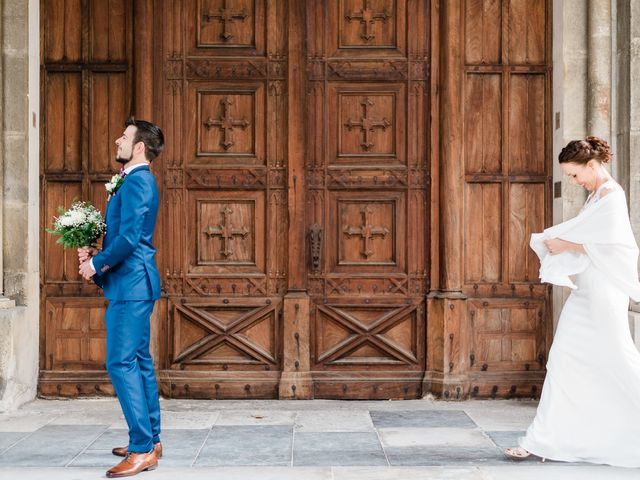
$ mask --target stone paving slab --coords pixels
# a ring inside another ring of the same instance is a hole
[[[55,413],[46,413],[30,412],[27,410],[9,414],[0,415],[0,432],[33,432],[55,420],[60,415]]]
[[[490,448],[494,446],[493,441],[477,429],[457,428],[397,428],[393,429],[381,428],[378,432],[385,448],[425,447],[438,446],[456,446],[469,447],[473,446]]]
[[[291,466],[293,429],[291,426],[271,425],[263,425],[253,426],[242,425],[238,426],[213,426],[196,460],[195,466],[254,466],[258,465],[273,466]]]
[[[327,411],[319,410],[317,411],[302,411],[297,413],[295,424],[296,432],[370,432],[374,431],[374,426],[370,415],[368,411],[343,411],[329,410]]]
[[[105,426],[100,425],[88,426],[70,426],[48,425],[27,436],[23,439],[4,451],[0,456],[0,466],[65,466],[70,462],[100,435],[104,432]]]
[[[391,466],[453,466],[494,465],[512,461],[504,457],[501,450],[494,446],[467,447],[455,446],[433,446],[429,447],[387,448],[385,450]]]
[[[407,428],[438,427],[477,428],[477,426],[465,412],[461,410],[455,411],[434,411],[430,410],[418,411],[396,411],[390,412],[374,410],[370,412],[373,423],[376,428],[392,428],[403,427]]]
[[[0,432],[0,454],[6,449],[12,446],[12,445],[25,437],[31,433],[27,432]]]
[[[240,411],[225,411],[221,412],[216,422],[216,426],[266,425],[293,425],[295,421],[296,411],[290,411],[256,410],[252,411],[238,410]]]
[[[505,448],[517,446],[519,438],[525,435],[526,431],[487,431],[486,433],[488,436],[498,447]]]
[[[296,433],[293,454],[293,466],[301,466],[387,466],[388,463],[376,432],[301,432]]]
[[[511,405],[505,404],[495,404],[500,408],[487,408],[486,404],[473,408],[469,408],[465,407],[465,411],[478,427],[486,431],[509,431],[526,430],[535,417],[536,409],[534,404],[526,403],[515,408]]]
[[[221,412],[199,412],[191,411],[185,412],[163,411],[161,418],[161,427],[163,432],[175,429],[179,430],[200,429],[210,429],[218,420]]]

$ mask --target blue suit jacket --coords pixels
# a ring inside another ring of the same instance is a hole
[[[155,300],[160,298],[160,279],[155,260],[156,250],[152,243],[159,203],[159,196],[155,179],[147,165],[135,169],[125,177],[123,184],[107,203],[106,218],[107,229],[103,242],[103,248],[92,260],[97,273],[93,277],[96,284],[104,290],[105,297],[110,300]]]

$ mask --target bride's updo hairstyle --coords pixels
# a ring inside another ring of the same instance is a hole
[[[559,155],[559,163],[566,163],[570,162],[582,165],[586,165],[592,159],[596,160],[601,164],[607,164],[612,158],[611,148],[605,140],[594,136],[590,136],[583,140],[574,140],[568,143],[562,150]]]

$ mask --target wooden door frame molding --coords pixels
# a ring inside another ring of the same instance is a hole
[[[309,320],[310,300],[307,292],[306,279],[307,261],[306,257],[305,218],[306,190],[305,174],[306,130],[305,114],[306,84],[306,2],[292,0],[288,4],[288,93],[287,97],[288,107],[288,173],[288,203],[289,223],[288,290],[284,298],[283,317],[283,363],[278,395],[282,399],[313,399],[313,385],[310,369],[310,324]]]

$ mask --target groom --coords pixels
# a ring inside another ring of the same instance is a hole
[[[129,446],[112,449],[114,455],[126,457],[119,464],[107,471],[107,478],[117,478],[135,475],[141,471],[155,469],[162,454],[160,439],[160,408],[153,362],[149,352],[150,318],[155,301],[160,297],[160,280],[155,260],[156,250],[152,242],[159,203],[158,189],[149,165],[163,151],[164,137],[159,127],[149,122],[130,118],[121,137],[116,140],[117,150],[116,160],[123,165],[123,180],[116,190],[111,190],[106,213],[107,230],[101,251],[94,248],[78,248],[80,264],[79,272],[86,279],[92,279],[102,289],[109,303],[106,313],[106,366],[129,428]]]

